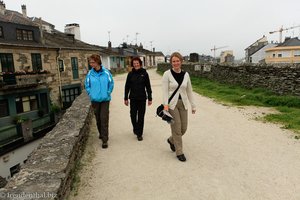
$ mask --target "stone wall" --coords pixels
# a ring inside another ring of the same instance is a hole
[[[54,129],[45,136],[36,150],[33,151],[29,157],[26,163],[22,166],[21,171],[12,178],[5,187],[0,190],[0,199],[64,199],[69,194],[74,175],[76,164],[81,157],[89,131],[92,114],[90,107],[89,98],[84,91],[80,96],[75,99],[72,106],[68,109]]]
[[[25,47],[21,48],[17,47],[0,47],[0,53],[7,53],[12,54],[15,71],[23,71],[26,69],[33,72],[31,53],[41,54],[42,66],[43,70],[50,71],[51,75],[48,74],[47,79],[47,83],[50,90],[50,96],[52,103],[60,105],[60,96],[59,92],[60,85],[65,86],[77,84],[81,84],[82,88],[84,83],[85,77],[88,72],[88,57],[93,54],[97,54],[97,51],[81,50],[75,50],[63,49],[59,51],[59,58],[57,49],[29,49]],[[78,79],[73,79],[73,71],[71,61],[71,57],[77,58],[78,64]],[[64,71],[60,72],[60,78],[58,74],[57,58],[64,61]],[[1,62],[0,64],[0,73],[1,71]]]
[[[238,85],[248,88],[265,88],[274,92],[278,94],[289,94],[297,96],[300,96],[300,64],[280,65],[238,65],[240,66],[227,65],[197,64],[192,63],[188,64],[183,64],[182,68],[186,71],[188,71],[191,75],[203,77],[220,82]],[[170,68],[170,64],[166,63],[158,64],[158,71],[164,71]]]

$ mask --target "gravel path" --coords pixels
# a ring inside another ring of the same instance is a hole
[[[183,139],[184,151],[187,159],[185,163],[178,161],[174,153],[170,150],[166,140],[170,133],[170,126],[155,116],[155,109],[161,102],[162,97],[161,90],[161,76],[156,74],[155,70],[149,70],[153,93],[153,105],[147,108],[145,121],[144,140],[140,143],[133,134],[129,116],[129,108],[123,104],[123,91],[126,75],[119,75],[115,77],[115,88],[110,110],[110,137],[108,149],[102,149],[96,131],[95,123],[88,144],[87,152],[83,158],[84,166],[80,174],[81,180],[77,195],[72,195],[69,199],[88,200],[255,200],[300,200],[300,142],[294,139],[292,133],[273,124],[260,122],[252,119],[271,111],[267,109],[254,107],[246,108],[229,107],[219,104],[208,98],[195,94],[195,101],[197,105],[197,112],[193,116],[189,110],[189,121],[188,130]]]

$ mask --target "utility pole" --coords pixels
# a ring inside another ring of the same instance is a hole
[[[150,41],[150,51],[152,51],[152,45],[153,41]]]
[[[135,36],[136,35],[135,39],[136,41],[136,46],[137,44],[137,38],[138,34],[141,34],[137,32],[136,32]]]
[[[108,31],[108,32],[109,42],[110,40],[110,31]]]

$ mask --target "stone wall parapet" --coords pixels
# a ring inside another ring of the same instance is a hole
[[[182,64],[182,68],[190,73],[190,75],[195,76],[203,77],[220,82],[230,84],[239,85],[243,87],[250,88],[265,88],[278,94],[283,95],[291,95],[300,96],[300,64],[250,64],[232,65],[226,64],[222,65],[218,64],[190,63]],[[164,71],[170,68],[172,66],[168,63],[162,63],[158,65],[158,71]]]
[[[41,141],[38,147],[30,155],[26,163],[21,167],[21,171],[12,178],[9,181],[5,187],[0,190],[0,199],[39,199],[38,196],[44,197],[41,199],[64,199],[69,194],[74,175],[74,171],[76,166],[77,161],[81,158],[90,128],[90,123],[92,116],[92,112],[90,109],[90,101],[84,90],[81,95],[77,97],[70,108],[68,109],[54,129],[48,133]]]

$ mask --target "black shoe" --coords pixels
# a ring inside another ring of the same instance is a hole
[[[169,142],[170,148],[174,153],[176,149],[175,150],[175,145],[171,143],[169,139],[167,140],[168,144]]]
[[[103,149],[108,148],[108,143],[107,142],[103,142],[102,145],[102,147]]]
[[[177,155],[178,160],[183,162],[186,161],[186,156],[185,158],[184,154],[180,154],[182,155]]]
[[[138,141],[142,141],[143,139],[143,137],[141,136],[137,136]]]

